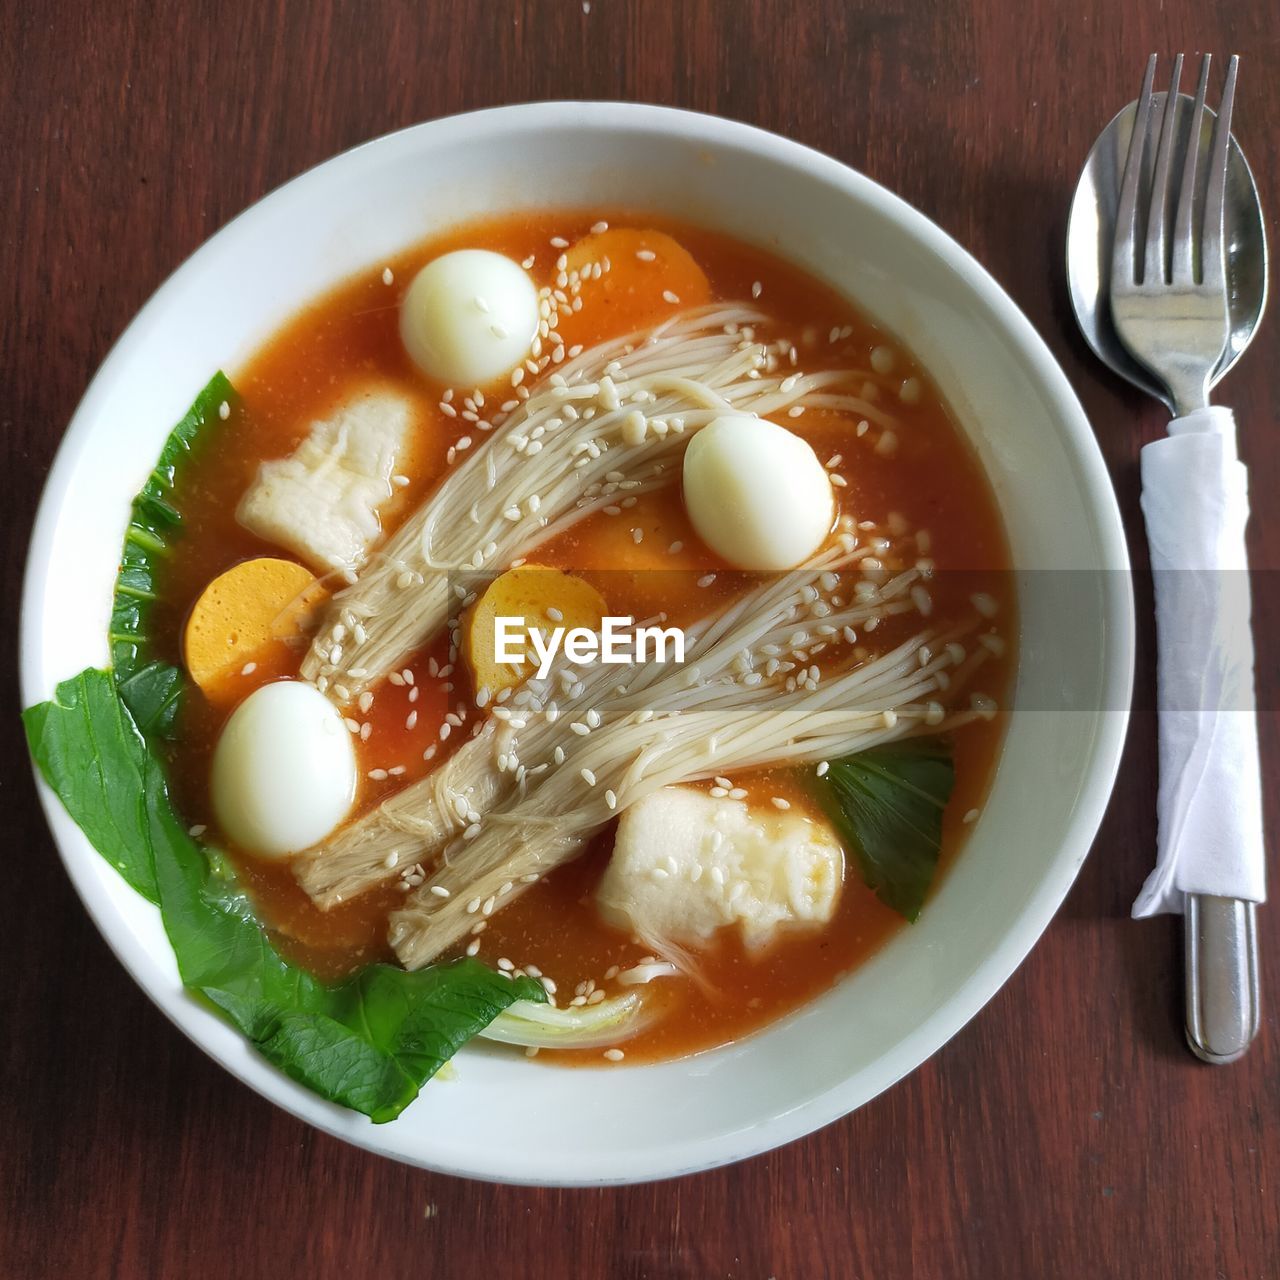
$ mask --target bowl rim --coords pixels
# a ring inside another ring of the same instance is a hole
[[[60,858],[89,916],[121,964],[157,1007],[198,1047],[258,1094],[305,1122],[355,1146],[436,1172],[526,1185],[589,1186],[633,1183],[697,1172],[763,1153],[828,1125],[878,1095],[935,1053],[990,1001],[1042,935],[1068,892],[1101,824],[1120,764],[1127,729],[1134,672],[1135,618],[1126,539],[1115,494],[1092,428],[1066,376],[1031,323],[990,274],[952,237],[893,192],[832,157],[752,125],[692,111],[639,103],[571,100],[515,104],[440,117],[380,136],[320,162],[260,198],[213,234],[159,286],[116,339],[74,411],[45,482],[30,540],[22,591],[19,650],[20,690],[24,708],[52,695],[40,669],[41,629],[49,559],[76,458],[94,427],[98,404],[129,349],[206,258],[253,234],[256,220],[319,181],[322,172],[374,148],[410,147],[421,135],[454,135],[453,142],[475,143],[493,136],[556,129],[620,135],[657,134],[718,149],[745,151],[817,180],[893,219],[915,240],[938,257],[992,314],[1019,359],[1051,403],[1095,524],[1094,532],[1106,568],[1104,594],[1103,704],[1094,741],[1069,827],[1045,874],[1004,935],[950,998],[923,1019],[897,1048],[900,1069],[884,1069],[870,1091],[851,1098],[851,1078],[743,1131],[666,1147],[660,1159],[647,1152],[621,1166],[555,1172],[556,1153],[548,1153],[542,1168],[513,1171],[492,1160],[431,1159],[431,1152],[410,1155],[378,1141],[379,1125],[352,1132],[341,1124],[347,1112],[313,1095],[291,1092],[294,1083],[255,1054],[237,1060],[208,1042],[206,1018],[213,1017],[181,989],[165,990],[140,971],[144,948],[111,902],[94,891],[97,855],[32,763],[37,791]]]

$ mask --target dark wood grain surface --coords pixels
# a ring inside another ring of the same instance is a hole
[[[1162,430],[1163,414],[1098,369],[1071,323],[1061,271],[1065,213],[1078,169],[1097,130],[1134,93],[1149,50],[1245,54],[1235,126],[1260,181],[1272,244],[1280,246],[1280,10],[1273,0],[1140,0],[1121,6],[1094,0],[889,0],[866,4],[796,0],[581,0],[136,4],[11,0],[0,12],[0,547],[0,587],[11,611],[0,638],[0,872],[0,1277],[744,1277],[1280,1277],[1280,918],[1262,914],[1265,1027],[1250,1057],[1228,1069],[1199,1066],[1182,1047],[1179,924],[1130,921],[1127,909],[1154,855],[1155,730],[1149,712],[1135,718],[1117,791],[1093,853],[1054,925],[993,1003],[927,1065],[853,1116],[765,1158],[680,1181],[619,1190],[563,1191],[492,1187],[423,1173],[355,1151],[275,1110],[221,1071],[165,1022],[110,955],[71,891],[38,811],[17,720],[15,609],[31,521],[49,462],[88,379],[132,314],[185,257],[232,216],[288,177],[346,147],[416,120],[507,102],[558,97],[638,99],[750,120],[832,154],[902,194],[968,247],[1022,306],[1062,363],[1091,416],[1120,496],[1136,561],[1146,558],[1137,504],[1137,450]],[[1275,317],[1225,389],[1239,416],[1256,500],[1250,547],[1256,567],[1280,566],[1280,376]],[[1280,588],[1261,573],[1256,611],[1268,814],[1280,830]],[[1142,618],[1139,700],[1150,705],[1152,627]]]

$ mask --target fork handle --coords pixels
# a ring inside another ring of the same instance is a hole
[[[1248,517],[1247,476],[1236,452],[1231,410],[1215,405],[1181,416],[1170,424],[1170,437],[1143,446],[1143,505],[1150,547],[1156,613],[1159,768],[1157,863],[1134,907],[1135,916],[1178,910],[1185,914],[1186,1032],[1190,1049],[1208,1063],[1232,1062],[1246,1051],[1259,1025],[1256,903],[1265,899],[1265,854],[1245,526]]]
[[[1256,904],[1250,901],[1189,893],[1185,908],[1186,1037],[1191,1050],[1206,1063],[1226,1064],[1244,1055],[1258,1030],[1260,1018],[1259,973],[1256,931]]]

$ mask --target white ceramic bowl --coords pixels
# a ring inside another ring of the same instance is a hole
[[[610,205],[678,214],[777,250],[837,286],[922,358],[973,438],[996,488],[1019,569],[1088,569],[1075,580],[1088,624],[1066,640],[1047,591],[1023,591],[1019,700],[991,796],[965,850],[916,926],[903,930],[863,968],[791,1017],[735,1046],[660,1066],[564,1070],[479,1047],[459,1055],[456,1082],[431,1084],[400,1119],[382,1127],[321,1100],[261,1060],[240,1035],[184,993],[156,910],[126,888],[41,784],[46,813],[69,874],[99,929],[137,982],[187,1035],[253,1089],[312,1124],[370,1150],[437,1170],[505,1181],[576,1184],[632,1181],[681,1174],[759,1153],[820,1127],[864,1103],[931,1055],[990,999],[1044,930],[1090,848],[1113,782],[1126,724],[1132,661],[1132,609],[1126,575],[1127,561],[1119,514],[1087,420],[1049,352],[1011,301],[970,257],[930,222],[874,183],[822,155],[740,124],[645,105],[553,103],[506,108],[429,123],[365,145],[316,168],[266,198],[217,234],[164,284],[120,339],[80,404],[48,481],[31,548],[23,605],[22,680],[26,704],[48,697],[57,681],[106,658],[110,596],[129,505],[171,426],[217,366],[232,372],[297,307],[335,282],[447,224],[518,206]],[[1075,710],[1048,709],[1065,689]]]

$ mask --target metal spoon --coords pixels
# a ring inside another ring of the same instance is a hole
[[[1186,1026],[1188,1045],[1202,1059],[1215,1064],[1233,1061],[1246,1051],[1258,1028],[1259,1014],[1255,904],[1204,895],[1188,895],[1184,924],[1187,956]],[[1072,303],[1079,326],[1097,357],[1123,378],[1166,405],[1175,417],[1181,410],[1167,388],[1129,355],[1112,325],[1109,300],[1111,253],[1120,188],[1138,106],[1137,101],[1123,108],[1105,128],[1089,154],[1073,200],[1067,233],[1067,271]],[[1229,142],[1224,218],[1224,241],[1227,253],[1229,340],[1208,385],[1215,386],[1237,362],[1256,332],[1267,298],[1268,259],[1262,211],[1254,180],[1244,155],[1232,137]],[[1182,154],[1192,124],[1191,97],[1180,95],[1174,154]],[[1206,107],[1197,146],[1202,157],[1208,153],[1215,114]],[[1165,94],[1154,94],[1151,118],[1161,120]],[[1147,184],[1157,148],[1147,145]]]
[[[1067,275],[1072,304],[1080,328],[1096,356],[1116,373],[1177,413],[1168,390],[1128,354],[1112,326],[1109,307],[1110,257],[1118,195],[1138,105],[1136,101],[1123,108],[1103,130],[1089,153],[1072,202],[1067,233]],[[1261,203],[1249,165],[1233,136],[1230,145],[1226,188],[1224,240],[1227,246],[1227,277],[1229,284],[1230,340],[1209,385],[1216,385],[1237,362],[1255,334],[1267,297],[1268,259]],[[1208,153],[1215,113],[1206,106],[1200,141],[1201,152]],[[1183,93],[1178,119],[1181,133],[1190,128],[1192,97]],[[1147,147],[1148,163],[1154,163],[1155,146]],[[1156,107],[1163,105],[1164,93],[1153,94]],[[1177,138],[1174,154],[1181,154],[1183,138]],[[1153,118],[1160,119],[1161,111],[1153,108]]]

